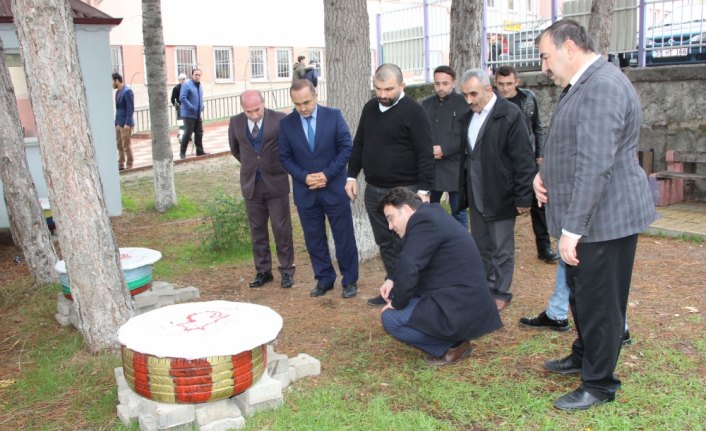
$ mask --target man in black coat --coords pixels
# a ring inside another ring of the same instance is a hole
[[[418,195],[403,187],[397,187],[383,197],[380,203],[380,210],[388,221],[389,226],[402,240],[402,247],[394,273],[381,285],[380,294],[388,304],[382,309],[382,323],[385,330],[396,339],[414,346],[426,352],[425,363],[437,366],[448,365],[470,355],[472,349],[469,340],[480,337],[501,327],[502,323],[485,281],[485,270],[475,243],[467,230],[453,219],[440,205],[423,203]]]

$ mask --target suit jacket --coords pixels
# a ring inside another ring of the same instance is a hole
[[[621,238],[643,231],[656,219],[656,212],[649,191],[647,177],[637,161],[637,148],[641,124],[641,110],[639,100],[631,83],[619,69],[601,58],[591,65],[556,106],[550,125],[545,148],[545,156],[540,173],[548,192],[547,217],[549,232],[558,239],[563,229],[582,236],[581,241],[588,242],[604,241]]]
[[[122,91],[116,93],[116,109],[115,126],[134,126],[134,121],[133,117],[134,111],[134,94],[131,88],[124,84]]]
[[[411,297],[421,297],[409,321],[410,326],[432,336],[451,341],[457,341],[475,338],[500,328],[502,324],[494,301],[489,292],[485,278],[485,269],[475,242],[468,231],[448,214],[439,204],[422,204],[409,219],[395,271],[391,278],[395,284],[392,290],[392,306],[397,309],[405,309]]]
[[[474,150],[468,155],[468,130],[474,111],[469,111],[464,118],[460,152],[468,157],[461,157],[460,166],[460,196],[459,208],[469,207],[468,177],[472,174],[469,162],[480,166],[481,173],[478,177],[481,184],[473,185],[473,193],[477,190],[482,196],[484,218],[489,221],[503,219],[517,216],[517,207],[530,207],[533,199],[532,181],[536,170],[536,163],[530,142],[525,116],[517,106],[505,99],[498,97],[492,110],[488,115],[478,135]]]
[[[318,105],[316,117],[315,144],[314,153],[310,150],[307,139],[302,126],[301,117],[298,112],[294,111],[281,121],[279,135],[280,159],[282,164],[292,177],[295,206],[308,208],[314,206],[318,198],[329,204],[349,204],[349,199],[344,189],[346,181],[346,165],[350,157],[352,149],[352,139],[348,127],[343,118],[341,111]],[[311,191],[305,182],[307,174],[323,172],[328,180],[325,188]]]
[[[269,109],[265,109],[261,130],[263,135],[260,153],[258,156],[247,136],[248,129],[247,118],[244,113],[231,117],[228,134],[231,152],[237,160],[241,163],[240,176],[241,191],[244,198],[249,199],[253,197],[257,169],[259,169],[263,181],[269,193],[274,197],[279,197],[288,194],[290,190],[288,177],[279,160],[278,136],[279,136],[280,121],[286,115]]]

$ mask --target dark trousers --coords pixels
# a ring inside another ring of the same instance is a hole
[[[566,266],[567,281],[570,291],[569,301],[578,335],[572,346],[572,355],[583,364],[581,375],[583,386],[588,392],[600,398],[612,398],[620,386],[620,381],[614,374],[621,347],[621,342],[624,331],[627,303],[638,236],[637,234],[614,240],[590,243],[578,243],[577,248],[577,257],[580,262],[578,266]]]
[[[536,197],[534,195],[530,211],[532,226],[535,238],[538,254],[542,254],[547,250],[551,249],[551,244],[546,221],[545,206],[539,207]]]
[[[508,301],[512,299],[511,287],[514,270],[514,260],[515,250],[514,235],[515,217],[492,221],[485,220],[482,214],[472,205],[470,211],[471,233],[478,247],[486,272],[486,280],[491,294],[494,298]]]
[[[203,131],[202,120],[193,118],[183,117],[184,125],[184,133],[181,138],[180,147],[180,156],[184,157],[186,154],[187,147],[193,133],[194,135],[194,144],[196,147],[196,154],[201,155],[205,154],[202,144]]]
[[[307,249],[311,260],[315,278],[321,285],[328,287],[335,283],[336,275],[330,256],[326,231],[325,219],[328,218],[335,245],[335,251],[344,286],[358,281],[358,255],[354,232],[351,207],[349,203],[334,205],[318,202],[314,206],[307,208],[297,207]]]
[[[459,198],[459,193],[461,192],[455,191],[448,192],[449,201],[449,205],[451,209],[451,214],[460,224],[466,228],[468,228],[468,219],[467,215],[466,210],[458,210]],[[444,192],[445,191],[430,191],[430,203],[439,203]]]
[[[411,327],[407,325],[415,308],[419,301],[419,297],[411,298],[406,308],[399,310],[393,309],[389,309],[383,312],[381,316],[382,323],[385,331],[393,337],[400,341],[411,345],[425,352],[437,357],[442,356],[454,343],[436,338],[426,334],[419,330]]]
[[[392,189],[377,187],[366,183],[364,195],[364,200],[366,209],[372,229],[375,241],[379,247],[382,260],[387,274],[386,278],[391,277],[396,268],[396,262],[401,250],[401,241],[397,234],[389,229],[389,225],[383,213],[378,208],[381,198],[388,194]],[[409,189],[415,192],[418,190],[410,185]]]
[[[278,197],[272,197],[263,182],[256,182],[252,198],[244,200],[251,233],[254,264],[258,273],[271,272],[272,264],[268,226],[268,220],[271,224],[274,236],[279,265],[279,272],[293,275],[295,271],[291,216],[288,194]]]

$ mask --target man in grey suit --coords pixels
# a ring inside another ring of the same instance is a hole
[[[504,98],[499,98],[494,93],[487,73],[479,69],[472,69],[465,72],[461,79],[461,92],[471,110],[464,117],[463,125],[460,167],[460,208],[470,207],[471,233],[478,247],[485,266],[487,283],[499,311],[508,306],[512,298],[511,287],[514,269],[514,229],[516,216],[530,211],[532,199],[532,178],[536,172],[534,156],[524,115],[518,107]]]
[[[558,398],[553,405],[561,410],[580,410],[613,400],[621,382],[614,374],[623,336],[626,308],[638,236],[656,217],[646,176],[638,164],[637,149],[641,123],[641,113],[639,100],[631,83],[620,70],[595,53],[592,40],[586,30],[575,21],[566,19],[555,23],[542,32],[536,40],[542,60],[542,70],[563,90],[552,117],[546,142],[544,162],[533,183],[539,202],[546,204],[549,232],[558,239],[561,258],[567,265],[567,282],[570,288],[570,304],[578,335],[572,346],[572,353],[565,358],[545,362],[545,369],[562,374],[580,373],[582,384],[575,390]]]
[[[295,270],[291,216],[289,202],[290,185],[288,175],[280,163],[278,142],[280,122],[286,115],[265,108],[262,94],[255,90],[249,90],[242,93],[240,97],[243,113],[231,117],[228,132],[230,149],[235,158],[241,163],[240,182],[251,232],[253,255],[256,271],[255,279],[250,283],[250,287],[257,288],[273,281],[272,261],[267,221],[271,222],[278,257],[282,288],[292,288],[294,281],[293,277]]]

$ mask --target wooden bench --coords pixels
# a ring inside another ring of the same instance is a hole
[[[706,179],[706,174],[694,173],[696,166],[691,167],[692,172],[685,172],[685,164],[706,164],[706,152],[694,151],[686,151],[668,150],[665,155],[667,167],[666,171],[657,172],[650,175],[658,180],[659,190],[659,201],[658,206],[663,206],[684,201],[685,193],[684,187],[686,182],[690,187],[690,194],[693,194],[694,181]]]

